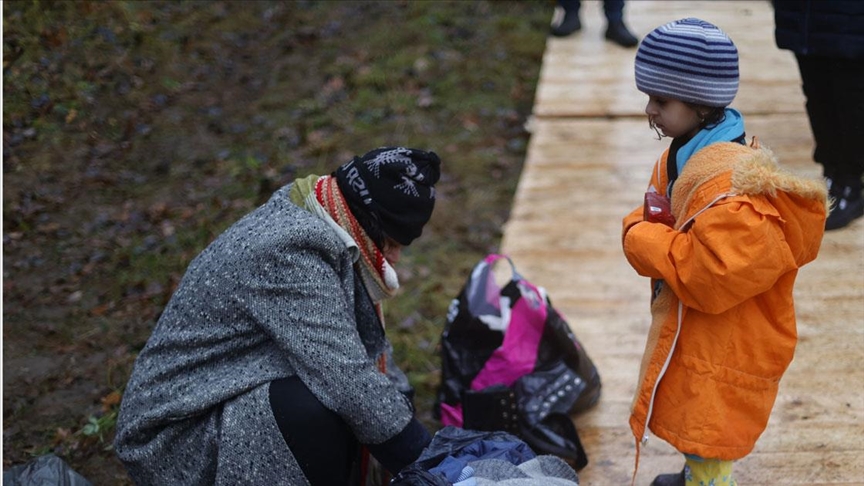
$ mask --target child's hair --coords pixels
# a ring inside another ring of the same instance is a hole
[[[715,107],[700,105],[693,103],[685,103],[696,112],[700,122],[699,128],[703,128],[713,126],[723,121],[725,117],[725,111],[724,107]]]
[[[726,34],[713,24],[696,18],[685,18],[658,27],[644,38],[637,51],[635,62],[636,85],[638,89],[646,94],[675,99],[696,106],[712,108],[722,108],[729,105],[737,93],[739,83],[738,52],[734,44]],[[722,112],[718,115],[712,111],[707,116],[715,123],[722,119]]]

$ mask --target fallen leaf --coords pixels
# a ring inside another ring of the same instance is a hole
[[[102,404],[103,411],[107,413],[111,408],[120,404],[122,398],[122,394],[118,391],[113,391],[100,399],[100,401]]]

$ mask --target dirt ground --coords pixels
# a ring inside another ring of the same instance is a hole
[[[3,186],[3,469],[49,452],[57,454],[95,484],[129,484],[129,480],[111,448],[116,414],[132,364],[189,261],[217,234],[295,176],[328,171],[353,155],[381,145],[410,145],[437,150],[445,164],[436,213],[423,239],[405,253],[400,273],[405,291],[387,308],[388,328],[400,361],[418,391],[418,408],[431,428],[435,426],[429,413],[438,375],[436,347],[447,306],[475,262],[498,247],[529,138],[523,127],[530,112],[551,12],[548,2],[232,2],[4,2]]]

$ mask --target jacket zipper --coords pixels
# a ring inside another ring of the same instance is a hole
[[[649,438],[648,425],[653,411],[654,399],[656,395],[656,391],[662,378],[665,374],[670,363],[674,351],[676,347],[681,328],[683,305],[679,299],[678,308],[677,328],[675,336],[673,340],[672,346],[662,367],[653,387],[650,400],[645,423],[645,428],[642,440],[643,445],[647,443]]]
[[[683,313],[683,304],[679,299],[678,303],[677,320],[677,327],[674,339],[669,352],[659,373],[652,390],[645,422],[645,427],[642,439],[642,445],[647,444],[649,437],[649,430],[648,425],[653,412],[654,400],[656,396],[656,391],[669,366],[673,354],[677,344],[681,329]],[[711,207],[716,203],[722,199],[736,195],[735,193],[730,192],[718,195],[704,207],[695,213],[682,224],[679,228],[686,228],[697,216]]]

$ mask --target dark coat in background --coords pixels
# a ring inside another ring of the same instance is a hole
[[[864,59],[864,2],[857,0],[774,0],[776,30],[775,35],[777,46],[782,49],[788,49],[799,55],[827,57],[837,57],[851,59]]]

